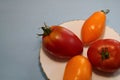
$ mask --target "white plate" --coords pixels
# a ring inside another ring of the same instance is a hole
[[[45,73],[50,80],[63,80],[63,76],[65,67],[67,62],[59,61],[53,59],[46,54],[42,49],[41,47],[40,52],[40,62],[43,69]],[[113,74],[107,74],[94,71],[93,72],[92,76],[92,80],[120,80],[120,70],[119,70]],[[82,24],[83,26],[84,21],[82,20],[74,20],[76,21],[72,21],[66,22],[60,25],[67,28],[72,31],[80,38],[80,31]],[[111,28],[107,26],[106,27],[105,33],[103,37],[104,38],[110,38],[115,39],[119,41],[120,41],[120,37],[118,33],[116,32]],[[87,48],[84,48],[83,53],[84,56],[86,56],[87,52]]]

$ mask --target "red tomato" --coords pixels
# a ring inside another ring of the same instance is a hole
[[[108,10],[104,11],[98,11],[93,13],[84,23],[81,30],[81,34],[82,40],[85,45],[88,45],[92,42],[96,40],[101,37],[101,36],[104,32],[105,27],[106,23],[106,14],[110,11]]]
[[[53,26],[49,27],[45,26],[46,27],[42,27],[42,28],[44,32],[42,40],[44,50],[53,55],[60,58],[69,58],[82,53],[83,49],[83,45],[80,39],[71,31],[63,27],[59,26]]]
[[[75,56],[69,60],[65,68],[63,80],[91,80],[92,76],[92,69],[91,64],[87,58],[83,56],[79,55]]]
[[[95,68],[101,71],[108,72],[113,72],[119,69],[120,67],[120,42],[112,39],[101,39],[103,40],[99,40],[95,42],[88,48],[88,53],[87,51],[88,58],[93,66]]]

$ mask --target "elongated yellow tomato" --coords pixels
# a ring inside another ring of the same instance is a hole
[[[100,11],[94,12],[84,23],[81,30],[81,37],[84,44],[87,45],[96,40],[100,37],[101,37],[104,32],[105,27],[106,23],[106,14],[110,11],[107,9],[106,11],[102,11],[104,10]]]
[[[64,80],[91,80],[92,74],[92,68],[90,63],[88,59],[85,57],[81,55],[76,55],[78,56],[75,56],[69,60],[65,68],[63,79]]]

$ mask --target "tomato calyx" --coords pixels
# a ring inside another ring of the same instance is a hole
[[[100,54],[102,58],[102,60],[108,59],[109,57],[109,55],[108,48],[105,47],[104,49],[103,47],[100,53]]]
[[[46,26],[46,23],[44,23],[44,27],[41,27],[41,29],[45,32],[42,34],[36,34],[39,36],[46,36],[50,34],[51,32],[50,26],[49,28],[47,24]]]
[[[111,11],[108,9],[104,10],[101,10],[101,12],[104,12],[102,13],[107,14]]]
[[[44,23],[45,26],[43,27],[41,27],[43,31],[44,31],[43,36],[46,36],[50,34],[51,33],[51,29]]]

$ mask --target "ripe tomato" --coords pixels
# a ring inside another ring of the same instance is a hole
[[[69,60],[65,68],[63,79],[64,80],[91,80],[92,74],[92,68],[90,63],[88,59],[85,57],[81,55],[76,55],[78,56],[75,56]]]
[[[98,39],[104,32],[105,27],[106,23],[106,17],[105,13],[106,15],[109,11],[108,9],[106,12],[102,11],[98,11],[93,13],[84,23],[81,30],[81,36],[82,40],[85,45],[88,45],[92,42]]]
[[[95,68],[101,71],[108,72],[113,72],[119,69],[120,67],[120,42],[112,39],[102,39],[100,40],[99,40],[95,42],[92,44],[91,45],[88,49],[87,55],[89,60],[93,66]]]
[[[64,58],[69,58],[82,53],[83,49],[83,45],[81,41],[74,33],[67,29],[63,27],[59,26],[55,26],[47,27],[47,25],[44,26],[46,27],[42,27],[42,28],[44,32],[42,39],[42,42],[44,50],[49,53],[55,56],[55,57]]]

